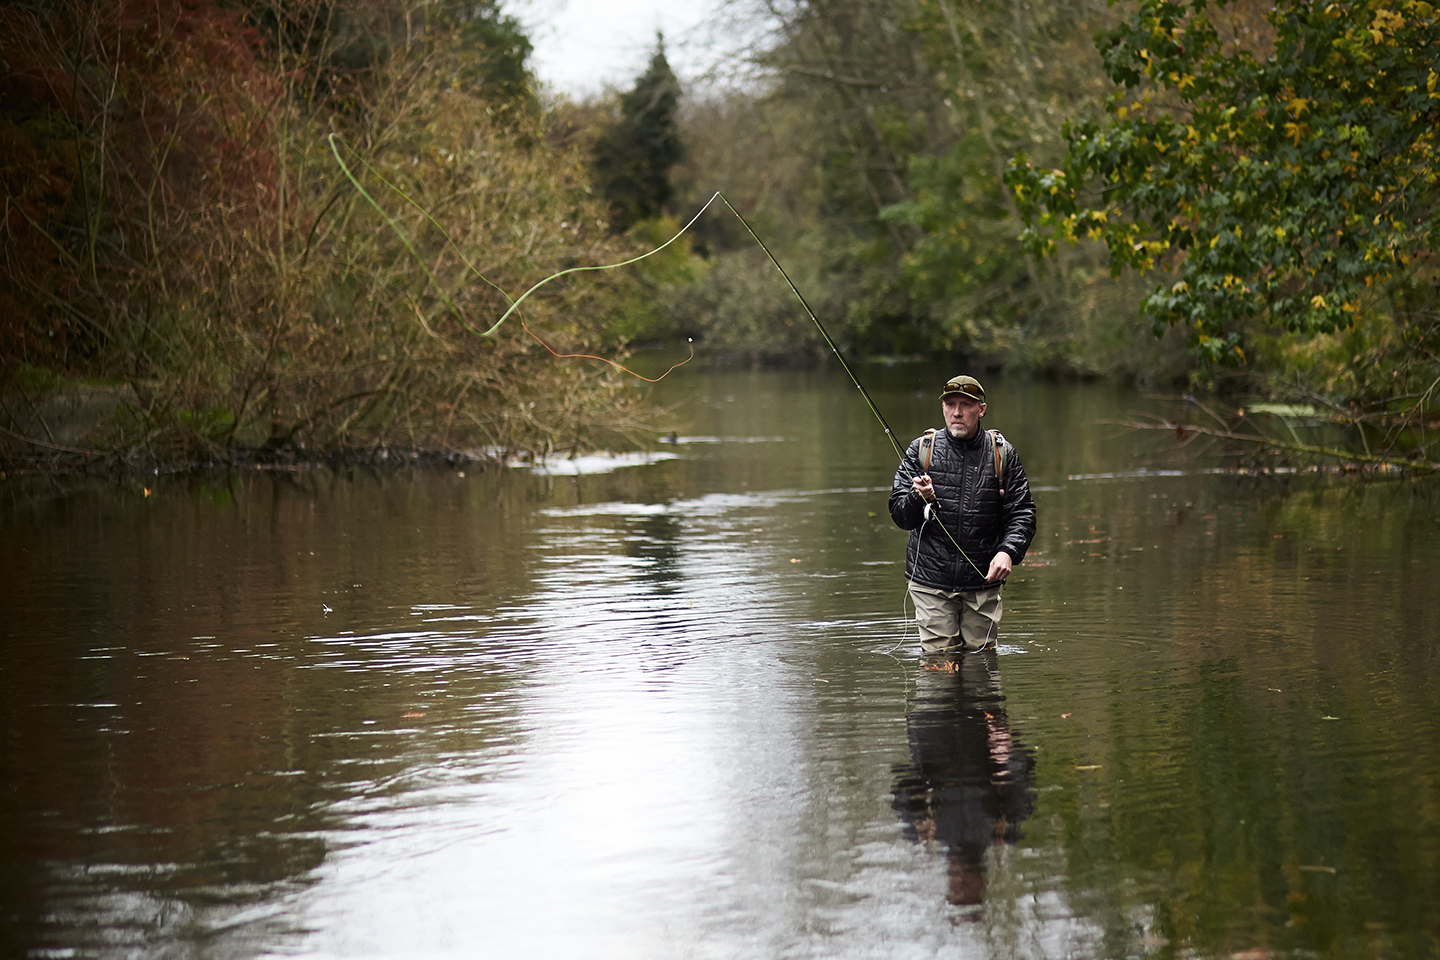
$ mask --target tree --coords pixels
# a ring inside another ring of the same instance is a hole
[[[1109,282],[1100,248],[1080,248],[1047,264],[1025,255],[1016,203],[1002,179],[1008,160],[1022,147],[1056,163],[1063,152],[1061,117],[1098,111],[1108,87],[1090,37],[1112,17],[1098,0],[916,0],[908,5],[881,0],[785,0],[756,11],[775,25],[752,60],[758,72],[746,94],[688,116],[687,145],[707,162],[688,197],[692,208],[719,186],[746,211],[781,213],[767,236],[784,262],[816,279],[806,291],[849,352],[904,354],[947,352],[1018,367],[1094,375],[1124,374],[1157,379],[1176,375],[1187,361],[1174,337],[1161,344],[1137,342],[1128,329],[1138,286]],[[788,338],[764,338],[746,333],[763,353],[789,342]],[[717,304],[745,286],[731,282],[707,298]],[[753,21],[742,32],[758,35]]]
[[[485,100],[495,113],[518,112],[521,116],[533,118],[539,114],[539,103],[534,94],[528,59],[534,48],[518,22],[502,10],[497,0],[442,0],[432,22],[439,31],[449,31],[451,55],[456,62],[451,68],[451,81],[466,92]]]
[[[1241,365],[1258,358],[1261,373],[1285,375],[1265,389],[1304,399],[1350,429],[1348,452],[1274,440],[1254,423],[1216,426],[1214,435],[1296,453],[1436,467],[1435,405],[1440,387],[1440,287],[1435,255],[1439,239],[1436,151],[1440,140],[1440,19],[1426,0],[1277,0],[1257,16],[1247,5],[1216,0],[1142,0],[1131,18],[1098,38],[1109,77],[1121,88],[1110,98],[1108,123],[1081,122],[1066,129],[1068,148],[1062,167],[1047,171],[1018,156],[1006,174],[1030,225],[1025,238],[1033,252],[1054,253],[1060,240],[1097,239],[1108,248],[1112,270],[1162,268],[1171,274],[1142,302],[1156,332],[1179,326],[1198,355],[1210,364]]]
[[[493,5],[472,6],[464,17],[440,3],[356,0],[334,17],[328,0],[256,0],[239,11],[217,0],[24,0],[0,8],[0,252],[0,455],[111,454],[123,462],[321,454],[401,446],[496,456],[609,442],[634,435],[639,394],[605,368],[554,358],[520,323],[570,354],[614,349],[608,330],[635,281],[614,273],[547,288],[528,300],[522,314],[491,330],[514,296],[563,265],[619,260],[624,245],[606,230],[604,204],[591,193],[581,151],[547,143],[523,67],[526,41]],[[80,401],[97,408],[93,421],[59,436],[52,412]]]
[[[1098,5],[1084,0],[1052,0],[1026,4],[997,2],[957,5],[948,0],[921,0],[909,30],[921,38],[926,63],[933,70],[932,97],[944,105],[937,115],[950,137],[937,137],[931,151],[908,158],[906,177],[912,197],[885,208],[883,218],[919,229],[902,260],[906,286],[918,309],[935,317],[943,346],[967,345],[994,354],[1004,343],[1015,344],[1012,353],[1047,360],[1077,338],[1040,332],[1062,319],[1077,323],[1064,289],[1074,272],[1068,262],[1061,278],[1046,275],[1020,246],[1021,223],[1013,197],[1002,181],[1007,161],[1021,145],[1058,156],[1061,140],[1057,117],[1089,111],[1100,94],[1098,64],[1080,46],[1099,23]]]
[[[669,172],[684,154],[678,130],[677,113],[681,88],[665,57],[663,36],[660,36],[646,72],[637,81],[635,87],[620,98],[618,116],[614,124],[599,137],[595,145],[593,165],[596,179],[610,205],[612,229],[622,233],[635,223],[658,216],[674,194]]]
[[[1207,361],[1243,362],[1243,324],[1257,317],[1302,337],[1345,330],[1374,310],[1415,319],[1413,297],[1434,297],[1440,222],[1436,215],[1437,148],[1440,144],[1440,18],[1425,0],[1278,0],[1262,19],[1229,18],[1224,0],[1142,0],[1130,19],[1097,38],[1109,77],[1122,88],[1109,100],[1110,121],[1073,123],[1065,131],[1068,149],[1061,169],[1042,169],[1017,156],[1007,175],[1029,224],[1026,239],[1031,251],[1053,255],[1059,241],[1090,237],[1107,245],[1113,270],[1162,268],[1176,274],[1143,301],[1158,334],[1167,324],[1185,327],[1191,344]]]

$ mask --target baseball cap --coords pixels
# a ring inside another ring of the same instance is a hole
[[[959,394],[981,402],[985,402],[985,392],[979,381],[972,377],[964,375],[960,375],[952,378],[945,383],[940,399],[953,394]]]

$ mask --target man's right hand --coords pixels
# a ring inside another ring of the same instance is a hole
[[[929,502],[934,502],[936,497],[931,479],[928,475],[921,475],[913,478],[912,483],[913,489],[925,500]]]

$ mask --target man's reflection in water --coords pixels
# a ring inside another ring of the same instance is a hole
[[[910,764],[897,766],[893,805],[904,823],[904,833],[913,840],[944,851],[948,862],[948,902],[958,905],[979,905],[986,893],[986,852],[994,842],[1013,844],[1021,838],[1020,824],[1032,813],[1033,753],[1012,739],[1000,686],[997,656],[993,648],[983,652],[924,657],[908,708],[907,729],[911,755]]]

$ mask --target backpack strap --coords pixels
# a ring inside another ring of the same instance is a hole
[[[928,474],[933,454],[934,444],[937,430],[933,428],[926,430],[920,439],[919,456],[922,474]]]
[[[1002,451],[1002,445],[1009,445],[999,430],[988,430],[991,437],[995,463],[995,473],[1000,486],[1000,495],[1004,495],[1003,467],[1006,456]]]

